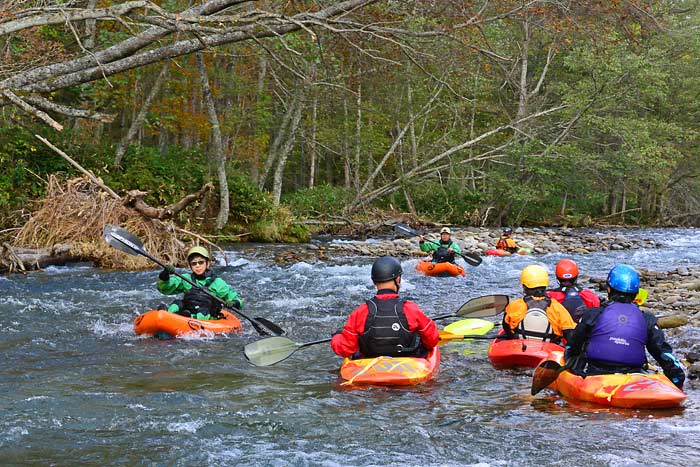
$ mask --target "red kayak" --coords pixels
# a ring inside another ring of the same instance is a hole
[[[486,255],[493,256],[503,256],[512,255],[508,251],[500,249],[490,249],[485,251]],[[532,249],[530,248],[522,248],[518,249],[517,254],[522,255],[527,255],[532,253]]]
[[[496,338],[491,343],[488,350],[488,357],[492,365],[497,369],[518,368],[536,368],[541,361],[549,358],[552,351],[564,351],[562,346],[550,342],[531,339],[502,339]]]

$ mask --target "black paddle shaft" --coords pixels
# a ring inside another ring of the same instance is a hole
[[[480,256],[467,253],[459,253],[459,254],[465,262],[473,266],[477,266],[481,264],[482,260]],[[416,231],[402,224],[397,224],[393,227],[398,231],[410,235],[420,236],[420,234]],[[425,240],[436,245],[441,246],[439,243],[429,239]]]
[[[139,239],[129,232],[116,226],[109,225],[105,227],[105,237],[108,243],[121,251],[128,252],[122,248],[120,248],[109,241],[110,237],[128,248],[135,254],[141,255],[149,259],[165,269],[166,265],[146,251]],[[248,316],[238,309],[233,308],[235,312],[245,319],[249,321],[260,335],[280,335],[284,333],[282,329],[265,319],[268,326],[255,319]],[[175,271],[173,274],[188,283],[192,286],[203,291],[212,298],[225,306],[228,306],[225,301],[214,295],[208,290],[200,286],[191,280]],[[124,238],[128,236],[133,238]]]

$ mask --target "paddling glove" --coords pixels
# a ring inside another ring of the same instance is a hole
[[[242,303],[238,300],[232,300],[227,302],[226,303],[226,308],[240,310],[242,307]]]
[[[673,367],[668,370],[664,372],[669,379],[680,389],[682,390],[685,379],[685,374],[682,368],[678,367]]]
[[[167,264],[161,272],[158,277],[161,281],[165,282],[169,281],[170,275],[175,273],[175,268],[172,264]]]

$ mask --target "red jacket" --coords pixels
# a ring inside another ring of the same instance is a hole
[[[579,292],[579,295],[587,308],[594,308],[600,306],[600,301],[596,294],[592,291],[588,289],[584,289]],[[563,303],[565,299],[566,295],[561,291],[551,290],[547,292],[548,296],[555,299],[561,303]]]
[[[366,319],[368,314],[368,307],[365,302],[351,313],[342,332],[333,336],[331,342],[331,346],[334,352],[342,357],[349,357],[359,350],[359,336],[364,332]],[[439,334],[435,323],[425,315],[416,303],[406,300],[403,309],[407,319],[410,331],[418,334],[424,347],[430,349],[436,346],[439,341]],[[398,293],[388,293],[384,292],[375,295],[375,299],[384,300],[393,299],[398,297]]]

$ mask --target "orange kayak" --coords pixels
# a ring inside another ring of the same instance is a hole
[[[492,340],[488,350],[488,357],[493,367],[498,369],[515,368],[536,368],[542,360],[550,358],[550,352],[563,351],[561,346],[551,342],[528,339],[497,339]]]
[[[378,357],[353,360],[346,358],[341,365],[340,376],[345,382],[341,385],[369,385],[404,386],[412,386],[431,379],[437,372],[440,361],[440,353],[437,346],[430,351],[426,358],[410,357]]]
[[[656,372],[641,373],[591,375],[584,378],[564,370],[549,387],[561,393],[565,398],[590,402],[610,407],[650,409],[679,407],[688,396],[679,389],[664,375]],[[563,352],[556,352],[553,359],[564,365]]]
[[[215,333],[227,333],[240,331],[242,327],[240,320],[230,312],[222,310],[225,319],[204,321],[185,317],[163,310],[152,310],[138,316],[134,321],[134,329],[137,335],[145,334],[163,338],[172,338],[186,334],[210,332]]]
[[[466,276],[465,269],[457,264],[448,262],[434,263],[429,260],[419,260],[416,266],[416,270],[430,276],[448,277],[451,276]]]

